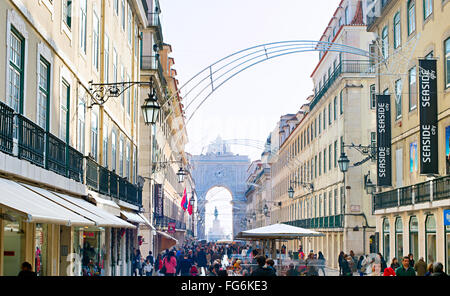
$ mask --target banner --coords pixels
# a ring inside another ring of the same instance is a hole
[[[164,200],[162,184],[154,184],[154,203],[155,213],[155,217],[163,217],[164,213]]]
[[[438,174],[438,137],[437,114],[437,89],[436,66],[436,60],[419,60],[419,96],[420,118],[420,174]]]
[[[446,163],[446,174],[449,175],[450,175],[450,126],[447,126],[445,130],[445,147],[444,147]]]
[[[176,232],[176,223],[174,222],[169,222],[168,225],[168,231],[166,231],[170,234],[172,234]]]
[[[376,95],[377,107],[376,113],[377,119],[377,186],[392,186],[391,177],[391,159],[392,161],[391,152],[391,130],[390,95]]]

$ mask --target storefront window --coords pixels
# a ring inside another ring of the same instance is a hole
[[[418,248],[419,244],[418,239],[419,241],[418,228],[418,221],[417,217],[412,217],[410,218],[409,227],[409,244],[410,248],[409,252],[414,255],[414,259],[419,257],[419,253]]]
[[[426,256],[427,264],[434,263],[436,259],[436,223],[435,219],[433,215],[428,215],[426,221]]]
[[[25,255],[25,225],[22,219],[17,215],[11,212],[7,211],[3,213],[4,227],[4,231],[3,268],[3,276],[17,276],[21,269],[21,265],[24,261]]]
[[[106,254],[105,243],[105,233],[103,228],[83,228],[83,247],[81,251],[82,261],[82,274],[85,276],[98,276],[103,275],[104,269],[104,262]]]
[[[35,231],[35,248],[34,252],[35,260],[35,271],[38,276],[48,276],[47,272],[48,266],[47,267],[48,258],[47,254],[48,252],[48,224],[43,224],[37,223]]]
[[[450,274],[450,226],[445,226],[446,238],[446,265],[445,270],[447,274]]]
[[[390,227],[389,222],[387,218],[385,218],[383,222],[383,256],[388,263],[390,260]]]
[[[396,219],[395,230],[395,236],[396,242],[395,240],[396,248],[396,255],[397,259],[402,258],[403,256],[403,225],[401,217]]]

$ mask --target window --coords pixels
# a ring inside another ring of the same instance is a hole
[[[436,259],[436,223],[434,215],[428,215],[426,219],[425,225],[426,241],[425,240],[426,246],[426,257],[425,259],[428,265],[429,264],[434,263]]]
[[[385,59],[388,58],[389,52],[389,39],[388,34],[389,36],[388,28],[387,26],[383,28],[382,33],[382,52],[383,56]]]
[[[41,55],[39,66],[39,84],[38,101],[37,124],[45,130],[48,131],[48,125],[47,121],[49,114],[49,107],[50,81],[50,65]]]
[[[417,92],[416,73],[416,67],[414,67],[410,69],[408,73],[409,81],[409,109],[410,111],[416,109],[417,107]]]
[[[117,63],[118,58],[116,49],[114,47],[113,50],[113,82],[115,82],[116,84],[118,76]]]
[[[450,87],[450,38],[445,41],[445,56],[446,64],[445,62],[446,68],[445,66],[446,74],[446,88]]]
[[[84,100],[80,97],[80,99],[78,105],[78,110],[77,115],[78,113],[78,137],[77,141],[78,145],[78,149],[83,155],[85,152],[85,120],[86,104]]]
[[[319,176],[321,176],[322,172],[322,152],[319,152]]]
[[[343,112],[343,90],[341,90],[340,93],[340,113],[342,116]]]
[[[132,43],[133,28],[132,23],[132,16],[131,9],[129,5],[130,4],[126,4],[128,5],[128,29],[128,40],[130,47]]]
[[[401,29],[400,16],[400,12],[399,13],[398,11],[394,17],[394,49],[397,49],[401,44]]]
[[[124,75],[125,70],[122,64],[121,66],[121,71],[120,75],[121,75],[120,79],[122,79],[119,81],[124,81],[125,77],[125,73]],[[124,99],[125,95],[123,92],[120,97],[121,99],[121,103],[122,107],[125,107],[125,101],[124,103],[125,97]]]
[[[398,258],[402,258],[404,254],[403,247],[403,225],[402,220],[399,216],[396,220],[395,227],[395,239],[396,253],[396,257]]]
[[[395,82],[395,99],[396,115],[396,119],[398,119],[402,117],[402,83],[401,79],[400,79]]]
[[[323,111],[323,129],[325,132],[326,126],[326,106]]]
[[[323,114],[319,113],[318,120],[318,131],[319,135],[321,134],[322,130],[322,122],[321,124],[322,115]]]
[[[103,132],[103,165],[104,167],[108,167],[108,123],[106,119],[106,117],[104,121]]]
[[[71,24],[72,6],[72,0],[63,0],[63,13],[62,11],[63,16],[63,20],[65,24],[66,24],[68,28],[71,28]]]
[[[318,198],[318,202],[319,206],[318,211],[318,215],[317,215],[318,217],[322,216],[322,194],[320,194]]]
[[[85,55],[86,54],[86,50],[87,28],[87,0],[80,0],[80,46]]]
[[[113,0],[114,11],[116,14],[117,16],[119,13],[119,0]]]
[[[114,171],[116,171],[117,167],[117,147],[116,149],[117,139],[116,132],[113,130],[111,134],[111,169]]]
[[[385,218],[383,222],[383,257],[385,258],[386,262],[389,262],[390,260],[390,227],[389,222],[387,218]]]
[[[415,259],[419,257],[419,252],[418,245],[419,247],[418,221],[417,217],[414,216],[410,218],[409,227],[409,253],[413,254]]]
[[[338,167],[337,166],[337,158],[338,160],[337,155],[337,141],[335,141],[334,144],[334,168]]]
[[[424,19],[424,20],[426,19],[432,14],[433,10],[433,0],[423,0]]]
[[[97,160],[98,144],[98,117],[96,113],[92,112],[91,115],[91,154],[94,159]]]
[[[408,35],[411,35],[415,30],[415,0],[409,0],[408,3]]]
[[[334,100],[334,106],[333,110],[334,112],[333,111],[334,115],[334,120],[337,120],[337,97],[335,97]]]
[[[376,91],[375,84],[374,84],[370,86],[370,107],[371,109],[375,109],[376,107]]]
[[[99,29],[100,31],[99,23],[99,19],[96,13],[94,11],[93,18],[93,64],[96,70],[98,71],[99,69],[99,41],[100,43],[99,36]]]
[[[336,189],[334,189],[334,215],[337,215],[337,208],[338,208],[337,204],[338,198],[338,193],[337,195],[338,190]]]
[[[22,113],[24,78],[24,38],[12,27],[10,34],[10,54],[8,82],[9,88],[9,94],[7,99],[7,103],[14,111],[18,113]],[[16,128],[13,130],[16,131]]]
[[[317,154],[314,159],[314,173],[316,179],[317,177]]]
[[[130,182],[131,179],[130,168],[130,144],[128,141],[126,148],[126,176]]]
[[[330,101],[328,108],[328,122],[330,126],[332,122],[332,105]]]
[[[109,39],[108,35],[105,34],[104,38],[105,36],[104,43],[105,41],[104,50],[104,79],[106,83],[109,83],[109,51],[110,53],[109,44]]]
[[[121,7],[122,15],[121,22],[123,31],[125,31],[126,18],[125,13],[126,15],[125,4],[125,0],[121,0]]]
[[[124,143],[123,136],[120,136],[119,147],[119,174],[122,178],[124,173],[123,162],[123,157]]]
[[[131,115],[131,90],[129,87],[126,92],[127,98],[127,103],[126,107],[128,115]],[[131,82],[130,76],[128,74],[127,76],[127,81],[130,82]]]
[[[68,138],[68,134],[69,126],[68,128],[69,118],[70,94],[70,85],[64,80],[62,80],[61,85],[60,111],[60,124],[59,135],[60,139],[67,143],[68,143],[69,139]]]
[[[326,156],[326,149],[327,151],[326,147],[323,152],[323,159],[324,163],[322,164],[324,164],[323,169],[325,175],[326,172],[327,165]]]
[[[348,5],[345,9],[345,23],[346,25],[350,24],[349,15],[349,8]]]

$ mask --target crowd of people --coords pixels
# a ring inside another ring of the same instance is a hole
[[[338,257],[339,271],[340,276],[351,276],[355,275],[364,276],[448,276],[444,271],[443,264],[439,262],[435,262],[427,264],[422,256],[417,262],[415,262],[413,253],[401,258],[401,262],[394,256],[389,267],[381,253],[365,255],[362,255],[358,258],[352,250],[348,255],[341,251]]]

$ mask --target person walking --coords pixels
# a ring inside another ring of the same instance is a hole
[[[392,260],[390,267],[395,271],[399,266],[400,268],[400,264],[399,264],[397,259],[395,256]]]
[[[177,271],[176,273],[181,275],[182,276],[190,276],[191,274],[191,269],[193,265],[193,263],[191,259],[190,260],[187,254],[183,254],[183,257],[178,261],[177,267]]]
[[[146,260],[144,263],[143,271],[146,277],[147,276],[151,276],[152,274],[153,268],[153,264],[149,261],[151,260],[147,259]]]
[[[396,276],[395,270],[391,267],[393,266],[390,266],[386,268],[385,269],[383,273],[383,276]]]
[[[364,276],[365,274],[365,267],[363,271],[363,264],[365,257],[362,255],[361,255],[357,263],[357,272],[358,272],[360,276]]]
[[[380,263],[381,265],[381,273],[383,273],[385,268],[387,268],[387,264],[384,258],[381,253],[378,253],[378,255],[381,261]]]
[[[149,251],[149,255],[146,257],[146,261],[147,259],[152,265],[153,267],[154,263],[154,258],[152,254],[152,251]]]
[[[306,275],[309,276],[318,276],[317,264],[317,260],[315,259],[314,258],[314,254],[312,250],[311,250],[306,261]]]
[[[410,260],[408,256],[405,256],[402,261],[402,266],[399,267],[395,270],[396,276],[415,276],[416,274],[414,268],[412,268],[409,264],[409,260]]]
[[[260,255],[255,258],[255,259],[258,265],[258,266],[255,270],[254,269],[250,275],[251,276],[276,276],[276,274],[273,269],[265,267],[264,266],[266,263],[266,258],[263,256]]]
[[[351,266],[350,266],[353,273],[357,272],[357,267],[358,259],[353,251],[354,250],[350,250],[349,256],[351,257],[352,261],[352,262]]]
[[[344,254],[344,256],[342,262],[342,270],[343,276],[352,276],[353,274],[352,269],[351,271],[350,263],[354,262],[353,261],[350,256]]]
[[[324,276],[326,276],[325,270],[326,260],[322,252],[320,250],[318,253],[318,271],[320,270],[322,271]]]
[[[165,271],[164,275],[167,276],[175,276],[176,272],[177,261],[175,255],[175,251],[174,253],[173,251],[168,253],[167,258],[166,256],[163,260],[163,269],[165,266]]]
[[[293,263],[290,263],[289,266],[289,268],[287,272],[286,271],[286,276],[298,276],[300,275],[298,271],[295,267]]]
[[[160,276],[161,276],[160,271],[162,267],[162,255],[160,254],[158,254],[156,259],[155,262],[154,267],[154,271],[155,275]]]
[[[417,276],[424,276],[426,274],[427,270],[427,266],[425,262],[423,257],[420,257],[419,261],[415,263],[414,268],[417,274]]]
[[[204,248],[201,248],[197,255],[197,260],[198,266],[200,270],[203,270],[203,272],[206,272],[207,262],[206,254]]]
[[[273,270],[276,275],[277,271],[275,267],[274,268],[274,263],[275,263],[273,259],[270,258],[266,260],[266,263],[267,267],[273,269]]]
[[[345,255],[343,251],[342,250],[339,254],[338,259],[339,271],[339,275],[342,276],[343,274],[343,265],[344,257]]]
[[[416,266],[415,265],[414,255],[411,253],[409,254],[408,255],[411,268],[412,267]]]
[[[427,269],[427,273],[426,271],[425,276],[431,276],[431,275],[433,272],[433,265],[431,262],[429,265],[428,263]]]
[[[18,275],[18,277],[22,278],[26,278],[35,277],[37,276],[35,272],[32,271],[32,265],[28,262],[23,262],[21,266],[21,270]]]
[[[141,272],[142,267],[141,260],[141,254],[139,249],[136,249],[134,253],[134,254],[132,262],[132,274],[133,276],[142,275],[142,270]]]
[[[439,262],[435,262],[433,265],[433,274],[432,272],[431,276],[445,277],[449,276],[443,271],[443,264]]]

